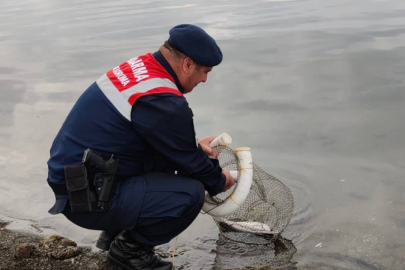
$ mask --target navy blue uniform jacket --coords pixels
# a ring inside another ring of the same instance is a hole
[[[49,172],[48,177],[51,182],[58,184],[65,184],[64,166],[72,164],[80,164],[84,149],[90,148],[108,158],[113,154],[120,160],[117,174],[122,177],[140,175],[150,171],[172,172],[176,170],[182,174],[201,181],[210,195],[215,195],[222,191],[225,183],[225,178],[217,161],[210,159],[200,146],[196,145],[192,111],[184,97],[168,93],[145,96],[136,101],[131,112],[131,122],[122,116],[101,91],[97,84],[93,83],[81,96],[72,109],[56,137],[51,148],[48,164]],[[183,90],[173,70],[159,51],[152,55],[169,73],[174,79],[179,90]]]

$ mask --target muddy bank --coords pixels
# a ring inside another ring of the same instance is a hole
[[[57,269],[70,270],[77,270],[84,269],[89,270],[93,269],[102,270],[117,270],[118,268],[109,265],[106,260],[106,252],[101,251],[95,252],[89,247],[78,246],[77,243],[67,238],[57,235],[52,235],[46,237],[24,232],[7,229],[8,223],[0,220],[0,270],[53,270]],[[167,260],[171,260],[171,254],[161,249],[157,248],[154,253]],[[183,265],[176,265],[176,269],[180,270],[185,269]],[[181,251],[173,256],[181,255]]]
[[[76,269],[93,269],[112,270],[117,269],[107,264],[105,252],[92,252],[90,247],[78,247],[75,242],[66,238],[57,235],[53,235],[45,238],[35,235],[6,229],[7,223],[0,221],[0,269],[4,270],[43,269],[41,270],[54,269]]]

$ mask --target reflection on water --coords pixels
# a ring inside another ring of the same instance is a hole
[[[35,221],[41,226],[51,227],[81,243],[94,243],[97,233],[73,226],[62,217],[51,217],[46,213],[55,198],[45,183],[50,145],[76,99],[99,76],[119,63],[139,54],[155,51],[168,37],[168,30],[178,23],[194,23],[200,25],[216,38],[224,54],[224,62],[210,73],[207,83],[200,85],[187,98],[194,113],[198,136],[228,132],[234,139],[234,147],[251,146],[254,161],[266,171],[282,180],[293,191],[295,208],[293,217],[283,236],[291,240],[298,250],[294,257],[298,269],[405,269],[404,241],[405,237],[405,187],[404,176],[405,144],[405,91],[405,2],[401,0],[310,0],[282,1],[278,0],[230,1],[197,0],[190,4],[179,1],[98,1],[2,0],[0,4],[0,170],[0,215]],[[214,264],[218,229],[209,217],[201,216],[179,239],[178,248],[184,251],[177,262],[187,269],[211,269]]]

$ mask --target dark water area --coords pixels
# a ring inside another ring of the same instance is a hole
[[[251,146],[254,162],[283,181],[293,191],[295,207],[294,215],[283,236],[292,242],[297,249],[293,259],[296,269],[405,269],[405,180],[405,106],[405,2],[398,0],[335,0],[193,1],[63,1],[29,0],[17,1],[1,0],[0,8],[0,216],[36,222],[41,228],[49,228],[84,244],[93,244],[98,232],[83,230],[69,223],[62,217],[52,217],[46,213],[53,202],[53,196],[45,182],[47,172],[46,163],[52,141],[74,102],[85,89],[107,70],[137,55],[155,51],[168,37],[168,30],[179,23],[193,23],[202,27],[216,39],[224,54],[224,61],[209,74],[208,81],[186,96],[194,113],[197,137],[226,132],[233,136],[234,147]],[[175,244],[180,255],[174,262],[186,269],[214,269],[218,228],[209,216],[201,214],[190,228],[167,246],[172,248]]]

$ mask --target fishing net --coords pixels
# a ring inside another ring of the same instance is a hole
[[[248,244],[232,241],[220,234],[217,243],[215,262],[213,269],[218,270],[254,269],[270,269],[274,270],[279,269],[285,269],[294,266],[295,264],[292,259],[297,250],[291,241],[282,237],[282,236],[266,245],[256,245]]]
[[[265,245],[275,241],[287,226],[293,214],[293,197],[291,191],[277,178],[267,173],[257,165],[253,163],[253,181],[248,196],[242,205],[235,211],[225,216],[219,217],[213,217],[219,228],[222,235],[230,240],[243,243]],[[218,154],[218,159],[221,167],[233,171],[239,171],[239,163],[238,158],[231,148],[223,146],[217,146],[212,149]],[[208,202],[215,205],[220,205],[231,196],[238,184],[239,176],[235,180],[236,184],[227,191],[219,194],[213,197],[207,195],[205,199]]]

